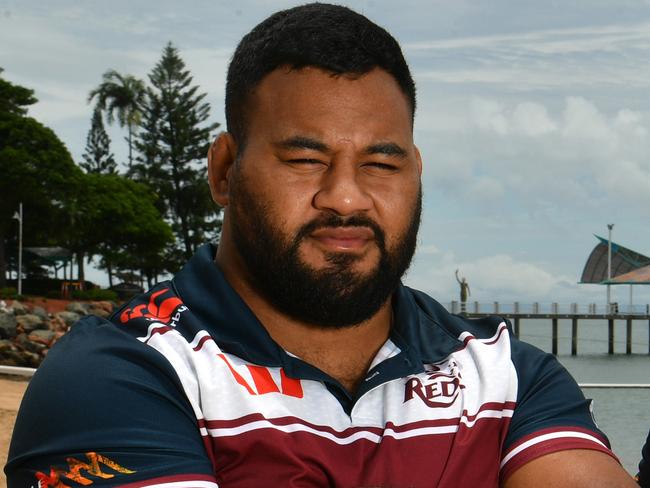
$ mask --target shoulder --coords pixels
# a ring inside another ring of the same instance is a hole
[[[511,334],[512,328],[508,320],[498,316],[491,316],[479,318],[471,318],[461,315],[453,314],[446,310],[444,306],[427,294],[421,291],[404,286],[403,289],[404,296],[412,301],[417,309],[420,316],[425,322],[430,321],[456,337],[460,337],[464,334],[468,333],[477,338],[482,339],[486,339],[494,336],[501,328],[505,326]]]
[[[79,321],[52,349],[30,382],[20,407],[13,434],[6,471],[11,486],[23,486],[40,473],[47,473],[73,458],[82,460],[95,453],[129,469],[134,479],[189,472],[210,473],[210,464],[204,460],[203,446],[192,407],[185,395],[179,378],[169,361],[157,351],[143,343],[129,328],[94,316],[89,316]]]

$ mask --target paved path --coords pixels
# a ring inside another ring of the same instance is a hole
[[[4,469],[8,453],[8,447],[17,411],[21,400],[28,383],[25,379],[15,380],[0,376],[0,467]],[[4,471],[0,468],[0,488],[6,488],[6,480],[4,475]]]

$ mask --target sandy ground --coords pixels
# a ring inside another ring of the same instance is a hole
[[[28,383],[25,378],[17,378],[6,376],[0,376],[0,465],[3,469],[7,459],[9,443],[17,411],[21,400]],[[6,480],[4,475],[4,471],[0,469],[0,488],[6,488]]]

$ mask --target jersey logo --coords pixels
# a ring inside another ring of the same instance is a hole
[[[115,476],[114,474],[103,472],[99,464],[101,464],[121,474],[132,474],[137,472],[126,468],[106,457],[100,454],[93,452],[84,453],[88,462],[84,462],[72,457],[66,459],[68,466],[68,471],[63,468],[55,467],[51,467],[48,475],[40,471],[35,474],[38,481],[38,488],[70,488],[70,486],[64,483],[61,478],[66,478],[80,485],[85,486],[91,485],[95,482],[91,478],[111,479]]]
[[[164,323],[169,323],[179,319],[172,315],[183,303],[178,297],[174,296],[157,300],[160,296],[169,291],[168,287],[151,294],[150,299],[148,304],[140,304],[133,307],[125,309],[120,316],[121,323],[126,323],[130,320],[138,318],[143,318],[155,320]]]
[[[441,363],[425,366],[425,371],[427,376],[424,381],[417,377],[412,377],[408,378],[405,384],[405,391],[403,404],[417,397],[426,405],[430,408],[448,407],[453,404],[460,394],[461,390],[466,386],[461,382],[462,378],[459,367],[455,360],[451,359]]]
[[[254,389],[247,381],[234,367],[224,354],[218,354],[217,356],[224,361],[237,383],[244,387],[250,395],[260,395],[270,393],[278,393],[297,398],[303,398],[303,392],[300,380],[287,377],[283,369],[280,367],[280,384],[279,386],[273,378],[269,369],[263,366],[251,365],[245,365],[254,383]]]

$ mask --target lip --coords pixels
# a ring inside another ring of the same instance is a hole
[[[364,227],[328,227],[321,228],[313,232],[310,237],[318,242],[328,248],[339,250],[359,250],[366,246],[368,242],[373,241],[375,236],[371,228]]]

